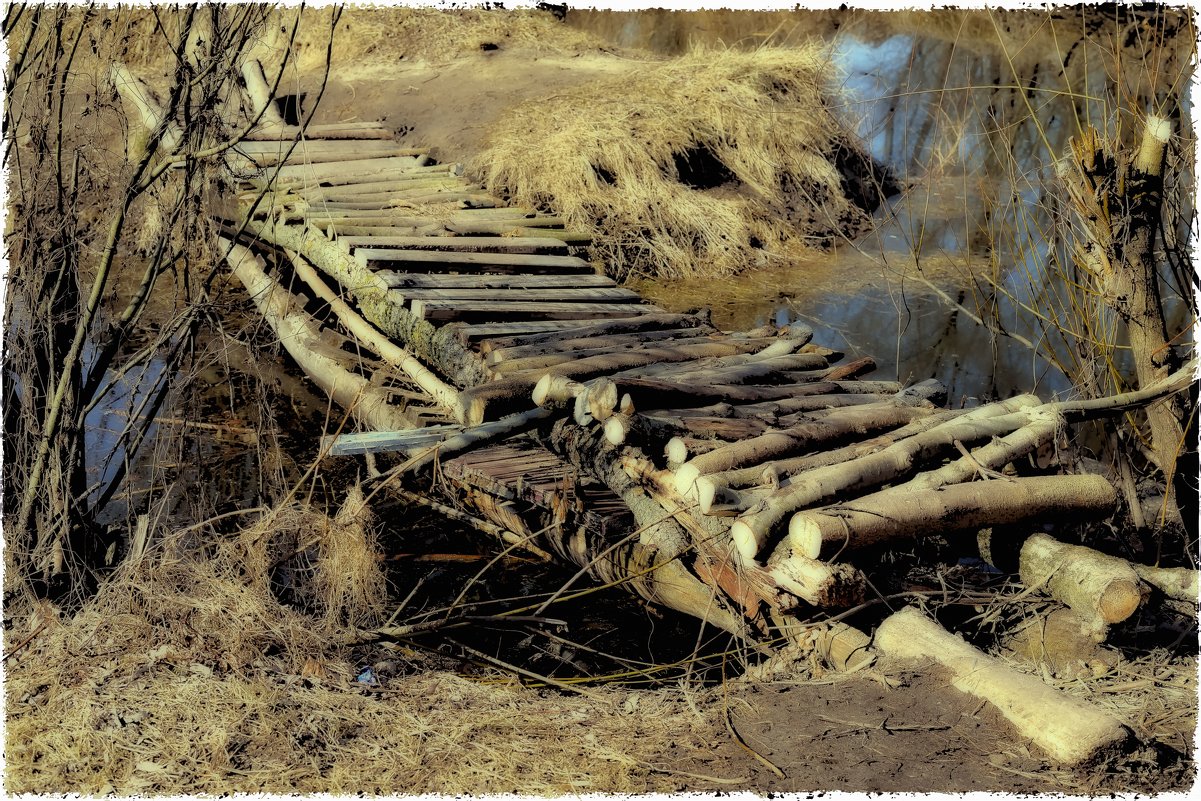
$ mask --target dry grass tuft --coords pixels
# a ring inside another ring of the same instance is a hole
[[[492,191],[510,195],[517,203],[550,208],[565,216],[570,226],[593,232],[596,251],[608,272],[622,278],[636,273],[678,278],[695,274],[732,274],[790,245],[823,246],[839,234],[854,234],[868,220],[862,205],[874,208],[878,195],[865,179],[872,169],[852,137],[826,107],[827,53],[815,46],[792,49],[761,49],[753,52],[699,51],[674,60],[647,64],[645,68],[518,107],[503,119],[474,167]]]
[[[597,791],[624,792],[670,791],[681,782],[655,760],[670,752],[673,767],[706,757],[719,730],[712,715],[697,713],[682,689],[643,693],[597,687],[590,699],[528,690],[506,680],[482,682],[434,671],[406,676],[428,661],[409,649],[369,653],[346,646],[347,623],[368,623],[384,605],[371,531],[361,498],[352,496],[334,519],[305,508],[279,511],[232,535],[167,534],[141,558],[126,564],[85,608],[68,621],[46,605],[27,605],[21,624],[9,630],[5,790],[14,793],[214,794],[232,792],[359,792],[375,794],[514,792],[544,795]],[[289,588],[299,603],[285,606],[276,598],[286,562],[304,563],[290,574]],[[372,664],[381,684],[370,688],[353,680],[364,664]]]

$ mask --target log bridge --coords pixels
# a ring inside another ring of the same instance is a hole
[[[651,602],[688,613],[754,643],[778,643],[805,630],[818,610],[854,607],[866,599],[874,549],[932,534],[973,533],[981,527],[1104,517],[1114,511],[1118,495],[1101,475],[1069,475],[1055,462],[1055,448],[1069,423],[1126,410],[1188,386],[1192,372],[1140,393],[1099,401],[1046,402],[1028,394],[969,409],[945,409],[945,390],[932,380],[909,386],[869,378],[871,358],[851,359],[812,341],[813,332],[801,324],[734,332],[717,330],[706,313],[669,313],[617,284],[585,257],[589,237],[545,210],[511,207],[464,176],[461,165],[435,162],[426,150],[400,147],[384,128],[371,122],[291,128],[268,112],[229,159],[239,192],[219,203],[218,223],[227,260],[291,356],[354,420],[360,430],[325,439],[330,455],[389,453],[391,477],[433,472],[439,479],[408,495],[471,520],[515,547],[573,563],[601,582],[623,585]],[[1043,747],[1064,762],[1091,758],[1121,738],[1110,720],[1086,743],[1073,733]],[[867,636],[844,626],[825,641],[831,661],[846,665],[850,653],[866,653]],[[1106,606],[1109,623],[1133,612],[1138,592],[1115,612]],[[892,636],[907,647],[922,637]]]

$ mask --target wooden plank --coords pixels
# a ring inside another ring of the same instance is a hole
[[[299,192],[315,189],[339,186],[360,186],[374,184],[388,185],[461,174],[461,164],[423,164],[419,156],[412,164],[399,164],[385,168],[365,161],[348,162],[339,170],[325,170],[325,165],[303,165],[310,169],[287,167],[278,169],[279,175],[275,176],[277,168],[266,169],[262,175],[253,176],[246,180],[257,186],[262,186],[275,175],[273,185]],[[369,165],[361,168],[356,165]]]
[[[466,208],[487,209],[496,207],[500,201],[492,195],[479,191],[477,187],[469,186],[442,190],[431,187],[409,193],[399,193],[387,199],[366,201],[344,200],[315,203],[314,208],[328,207],[333,213],[340,213],[344,211],[361,211],[370,212],[377,209],[386,209],[392,207],[403,209],[410,206],[449,203],[466,204]]]
[[[545,251],[562,251],[567,249],[567,244],[559,239],[544,237],[458,236],[394,236],[390,237],[368,236],[342,236],[337,240],[350,251],[360,248],[422,249],[464,251],[490,252],[537,253]]]
[[[392,208],[401,208],[410,203],[445,202],[458,202],[463,198],[485,198],[492,202],[496,200],[490,196],[480,193],[478,186],[460,184],[432,185],[409,191],[399,191],[389,194],[374,194],[366,196],[350,196],[333,197],[315,192],[304,197],[312,209],[335,211],[383,211]]]
[[[313,196],[334,196],[382,193],[413,188],[454,179],[460,179],[460,175],[447,170],[447,165],[437,165],[434,172],[427,172],[430,168],[416,168],[399,174],[386,180],[377,180],[374,175],[359,176],[362,180],[343,183],[334,183],[324,182],[317,184],[288,187],[288,190],[307,198]]]
[[[394,133],[380,122],[349,122],[341,123],[311,124],[305,127],[285,125],[261,125],[246,135],[245,140],[264,141],[290,141],[302,136],[312,139],[330,140],[345,139],[381,139],[390,140],[394,138]]]
[[[384,171],[404,172],[422,166],[420,157],[394,155],[394,156],[315,164],[299,164],[267,169],[262,177],[266,179],[283,180],[298,180],[316,183],[324,181],[337,182],[354,182],[356,176],[367,176],[376,175]]]
[[[311,202],[321,201],[338,202],[363,202],[374,201],[381,205],[386,205],[388,201],[409,196],[424,194],[440,190],[460,190],[468,186],[479,186],[470,183],[466,179],[447,174],[434,177],[423,176],[411,181],[384,181],[367,184],[345,184],[330,186],[309,186],[296,190],[289,190]]]
[[[432,322],[444,322],[456,320],[490,321],[511,319],[515,317],[528,317],[559,320],[587,320],[603,318],[625,318],[642,314],[656,313],[663,310],[651,305],[587,303],[464,301],[437,301],[415,300],[412,305],[414,315]]]
[[[558,218],[534,218],[533,213],[518,209],[455,209],[448,212],[418,209],[386,208],[375,210],[356,210],[324,211],[316,206],[305,212],[310,219],[364,226],[421,226],[433,223],[443,224],[470,223],[477,219],[484,219],[491,221],[494,216],[505,215],[520,219],[523,224],[557,221]]]
[[[375,248],[360,248],[355,251],[355,257],[359,264],[366,266],[378,262],[400,262],[412,264],[428,263],[461,266],[500,266],[547,270],[552,269],[592,271],[591,265],[586,261],[575,256],[496,253],[452,252]]]
[[[631,333],[639,331],[686,327],[697,327],[713,334],[717,331],[696,315],[663,313],[652,316],[642,315],[629,319],[614,319],[599,323],[578,326],[579,330],[570,332],[571,337],[576,338]],[[551,343],[566,338],[562,333],[522,333],[508,335],[505,339],[482,343],[481,350],[486,353],[490,347],[511,347]]]
[[[552,226],[539,226],[517,225],[488,221],[483,222],[452,222],[447,225],[448,230],[460,234],[486,234],[543,237],[552,237],[574,245],[590,244],[593,238],[591,234],[586,232],[556,228]]]
[[[599,347],[603,347],[615,350],[636,347],[653,341],[694,339],[713,336],[713,331],[694,327],[658,330],[602,336],[570,338],[566,337],[555,342],[513,347],[497,347],[494,340],[488,349],[485,363],[491,366],[514,360],[562,352],[570,352],[573,357],[582,355],[584,351]]]
[[[471,234],[491,233],[496,234],[507,234],[513,232],[525,236],[553,236],[555,234],[536,230],[542,228],[558,228],[564,226],[566,222],[559,216],[544,216],[543,217],[510,219],[506,218],[494,219],[480,218],[462,221],[454,220],[447,225],[448,229],[456,233]]]
[[[469,342],[489,337],[500,336],[531,335],[554,332],[561,332],[582,327],[579,321],[543,320],[475,324],[461,325],[458,329],[458,335]]]
[[[616,286],[615,282],[606,276],[590,274],[549,275],[464,274],[426,273],[402,273],[382,270],[374,273],[391,288],[430,288],[434,289],[475,288],[483,289],[490,288],[536,288],[609,287]]]
[[[260,166],[267,167],[282,163],[290,165],[325,163],[339,163],[398,156],[411,157],[426,155],[427,150],[403,147],[392,141],[360,140],[302,140],[294,144],[294,140],[280,141],[262,141],[242,140],[234,150],[248,156]]]
[[[535,289],[525,288],[485,289],[476,288],[438,289],[420,288],[391,290],[390,295],[398,301],[437,300],[451,301],[544,302],[579,303],[638,303],[642,299],[636,292],[618,287],[596,288],[551,288]]]
[[[351,224],[333,223],[327,223],[319,226],[327,236],[332,239],[348,236],[381,236],[388,237],[411,236],[420,236],[426,232],[433,235],[445,232],[445,228],[434,221],[428,221],[422,226],[413,225],[393,227],[389,226],[363,226]]]

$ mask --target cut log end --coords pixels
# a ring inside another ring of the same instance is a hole
[[[565,402],[572,399],[576,394],[575,390],[579,385],[571,379],[557,374],[549,373],[538,379],[532,394],[534,404],[541,407],[556,403]]]
[[[757,534],[753,527],[743,520],[737,520],[732,526],[730,531],[732,540],[744,562],[749,563],[755,561],[764,543],[764,538]]]
[[[616,446],[624,443],[631,429],[631,418],[623,414],[615,414],[605,421],[604,426],[604,434],[607,441],[611,444]]]
[[[692,492],[695,483],[700,474],[699,469],[690,464],[681,464],[675,472],[675,488],[679,494],[686,497]],[[683,450],[683,456],[687,458],[687,447],[681,438],[673,438],[666,446],[667,459],[669,463],[678,463],[683,460],[679,459],[680,451]]]
[[[1108,624],[1114,624],[1128,619],[1138,608],[1142,600],[1142,593],[1138,583],[1126,580],[1117,580],[1112,582],[1102,591],[1098,600],[1098,610],[1103,621]]]
[[[618,405],[619,397],[618,387],[611,379],[601,378],[593,382],[588,391],[588,401],[589,411],[596,420],[603,421],[611,417]]]

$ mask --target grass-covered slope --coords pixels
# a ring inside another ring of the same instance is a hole
[[[474,167],[491,189],[510,196],[515,203],[549,207],[565,216],[570,226],[594,232],[597,256],[612,275],[649,274],[673,277],[697,274],[732,274],[754,263],[761,255],[797,245],[824,246],[837,236],[858,233],[881,197],[871,178],[873,165],[828,106],[827,57],[820,47],[753,51],[699,51],[520,105],[502,118]]]

